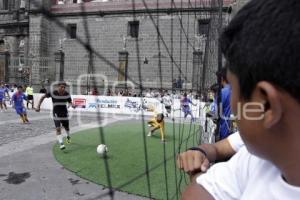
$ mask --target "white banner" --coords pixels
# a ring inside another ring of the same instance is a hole
[[[101,96],[79,95],[71,95],[72,101],[75,107],[69,109],[70,111],[85,112],[96,112],[118,114],[143,115],[149,116],[153,116],[153,111],[150,109],[153,108],[158,112],[164,113],[166,116],[167,112],[164,104],[160,103],[160,99],[152,98],[131,97],[113,96]],[[205,114],[204,107],[205,103],[198,100],[194,100],[193,103],[196,105],[190,105],[193,114],[196,119],[200,117],[203,119],[205,118]],[[167,114],[171,117],[184,117],[184,114],[181,108],[180,103],[180,99],[173,99],[173,103],[171,107],[171,112]],[[51,98],[45,98],[41,106],[41,110],[53,110],[52,100]],[[44,94],[34,94],[34,102],[35,108]],[[12,96],[12,92],[10,95]]]

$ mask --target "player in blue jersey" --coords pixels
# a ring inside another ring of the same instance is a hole
[[[22,86],[18,86],[17,88],[17,92],[15,94],[14,93],[12,97],[13,109],[14,107],[16,111],[19,116],[20,116],[23,123],[29,123],[29,121],[27,115],[26,109],[23,102],[25,99],[27,102],[27,97],[23,92],[23,88]]]
[[[191,115],[192,119],[192,121],[195,121],[195,119],[192,113],[192,111],[190,105],[191,104],[195,106],[197,105],[195,104],[194,104],[190,98],[188,98],[186,93],[185,92],[182,100],[181,98],[181,106],[184,113],[184,118],[185,118],[189,115]]]
[[[226,68],[222,68],[218,73],[217,71],[217,76],[220,76],[221,80],[222,87],[221,94],[221,103],[218,105],[218,98],[215,99],[215,105],[216,105],[220,107],[221,110],[220,111],[221,116],[219,133],[220,139],[220,140],[224,139],[234,132],[232,131],[233,127],[233,123],[231,119],[230,120],[231,112],[230,100],[231,96],[231,87],[228,82],[226,75],[226,69],[230,67],[228,66],[224,67]]]
[[[1,83],[0,88],[0,107],[1,111],[5,109],[6,111],[7,109],[7,107],[5,102],[6,96],[7,94],[8,98],[10,98],[8,89],[7,89],[3,83]]]

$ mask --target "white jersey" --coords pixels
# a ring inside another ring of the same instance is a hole
[[[214,198],[216,200],[284,200],[298,200],[300,196],[300,187],[297,187],[290,185],[283,180],[281,172],[270,162],[250,154],[244,146],[240,151],[227,162],[215,164],[204,174],[199,176],[196,180],[197,183],[202,185]]]
[[[164,96],[162,97],[162,101],[165,106],[171,106],[173,102],[171,96],[169,95]]]

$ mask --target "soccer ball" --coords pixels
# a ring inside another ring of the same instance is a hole
[[[97,153],[100,155],[105,155],[103,154],[107,153],[108,149],[106,145],[102,144],[101,144],[99,145],[98,145],[97,149]]]

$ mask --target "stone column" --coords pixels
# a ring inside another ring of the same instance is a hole
[[[128,57],[129,53],[126,51],[120,51],[119,54],[119,66],[118,81],[125,82],[124,87],[127,88],[128,69]],[[122,83],[121,85],[123,85]]]
[[[8,51],[4,51],[0,52],[0,81],[3,81],[7,83],[9,82],[9,72],[8,67],[10,55]]]
[[[59,51],[55,52],[55,59],[56,75],[56,81],[63,81],[64,79],[64,59],[65,55],[63,51],[61,50],[57,50]]]

